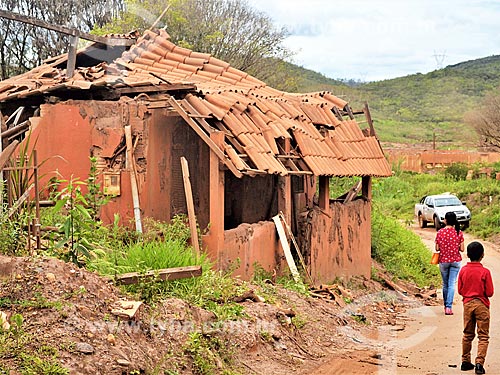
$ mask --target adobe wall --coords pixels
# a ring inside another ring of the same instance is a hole
[[[322,212],[318,210],[311,210],[302,225],[305,226],[308,239],[310,252],[307,256],[306,260],[309,264],[311,274],[316,283],[331,283],[338,277],[364,276],[369,278],[371,271],[371,203],[362,199],[357,199],[346,204],[339,202],[331,202],[328,212]]]
[[[233,274],[247,280],[253,276],[255,262],[266,271],[270,272],[275,268],[278,273],[282,272],[284,255],[279,241],[274,223],[272,222],[261,222],[254,224],[241,224],[236,228],[224,231],[224,248],[219,254],[219,267],[225,270],[232,269],[239,264]]]
[[[398,165],[403,170],[416,172],[420,173],[435,169],[445,168],[451,164],[456,163],[462,163],[471,164],[479,162],[488,163],[492,163],[500,161],[500,153],[488,152],[467,152],[456,150],[411,150],[409,151],[384,149],[390,164]]]
[[[208,226],[208,200],[209,150],[200,138],[178,116],[174,116],[165,108],[150,109],[145,104],[126,98],[119,101],[109,101],[73,100],[52,104],[42,104],[39,117],[30,118],[33,128],[31,139],[32,146],[37,148],[42,187],[53,177],[64,181],[74,178],[84,182],[88,177],[90,166],[90,156],[96,156],[99,171],[113,173],[118,180],[119,195],[101,209],[101,219],[106,223],[113,223],[115,213],[119,214],[122,220],[121,224],[133,227],[133,202],[131,190],[131,176],[126,164],[124,126],[131,125],[134,149],[134,155],[141,212],[143,216],[167,221],[176,214],[187,212],[180,160],[181,155],[187,158],[189,164],[193,195],[199,224],[202,229]],[[106,186],[102,180],[100,186]]]
[[[61,188],[66,184],[65,180],[86,181],[90,170],[90,156],[98,156],[98,167],[108,171],[101,163],[106,159],[112,159],[123,140],[122,102],[96,101],[71,101],[41,105],[39,117],[29,118],[32,124],[31,147],[36,148],[40,166],[41,188],[46,187],[50,177],[62,181]],[[101,213],[103,221],[113,223],[114,214],[118,213],[122,219],[128,217],[133,217],[132,196],[130,186],[130,175],[128,171],[119,171],[120,197],[111,200],[103,209]],[[86,193],[86,187],[82,186],[82,191]]]

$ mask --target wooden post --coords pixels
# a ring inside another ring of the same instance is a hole
[[[69,37],[68,59],[67,60],[66,76],[69,78],[73,77],[75,69],[76,63],[76,54],[79,37],[73,35]]]
[[[194,205],[193,201],[192,190],[190,181],[189,168],[188,163],[185,157],[181,157],[181,163],[183,178],[186,201],[188,213],[189,224],[191,235],[192,243],[195,250],[197,256],[201,255],[200,254],[200,249],[197,228],[196,218]]]
[[[212,149],[210,152],[210,177],[209,202],[210,210],[209,214],[210,226],[208,237],[208,248],[211,258],[215,260],[219,264],[220,253],[224,245],[224,171],[220,169],[220,160],[217,154]],[[210,134],[210,137],[214,143],[219,144],[224,141],[224,134],[221,132],[215,132]]]
[[[370,134],[371,136],[375,136],[375,131],[372,118],[371,115],[371,111],[370,113],[369,107],[367,102],[366,101],[363,110],[365,117],[370,128]]]
[[[328,210],[329,208],[329,177],[327,176],[319,176],[319,207],[324,210]]]
[[[372,197],[372,180],[371,176],[366,176],[362,177],[362,195],[369,201],[371,201]]]
[[[291,179],[291,175],[286,176],[279,176],[278,179],[278,212],[282,212],[287,223],[292,223],[292,195]],[[284,151],[287,155],[290,151],[290,140],[285,138],[284,147]]]
[[[136,230],[137,232],[142,233],[142,224],[141,219],[139,198],[137,181],[136,174],[134,166],[134,162],[131,126],[127,124],[124,128],[126,141],[128,168],[130,172],[131,186],[132,195],[134,211],[134,215]]]
[[[36,248],[37,250],[41,249],[40,224],[40,205],[39,192],[38,177],[39,179],[38,170],[38,166],[37,151],[33,149],[33,166],[34,172],[35,205],[35,215],[34,232],[36,240]]]

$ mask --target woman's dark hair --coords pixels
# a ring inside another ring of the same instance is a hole
[[[446,224],[449,225],[454,226],[457,233],[458,234],[460,230],[460,225],[457,220],[456,214],[453,212],[446,212],[445,216]]]

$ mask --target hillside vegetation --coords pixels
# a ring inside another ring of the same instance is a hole
[[[465,113],[477,107],[486,93],[493,91],[500,86],[500,56],[492,56],[461,63],[425,74],[420,73],[393,79],[362,84],[353,87],[303,69],[299,83],[298,91],[315,91],[328,90],[349,101],[354,108],[360,108],[366,100],[369,103],[379,139],[383,142],[404,143],[427,143],[429,148],[435,136],[438,146],[472,148],[476,146],[475,133],[463,121]]]

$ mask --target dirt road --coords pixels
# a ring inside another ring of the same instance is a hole
[[[460,373],[462,325],[462,305],[460,297],[456,294],[453,308],[455,315],[451,316],[444,315],[442,306],[428,307],[408,311],[409,315],[417,318],[408,324],[400,339],[408,341],[408,346],[397,351],[398,372],[392,372],[399,374],[456,374]],[[500,298],[496,294],[491,300],[491,321],[490,344],[485,366],[488,374],[500,374],[500,331],[496,330],[500,323]],[[491,270],[496,292],[500,292],[500,253],[497,245],[484,241],[480,241],[485,245],[485,257],[482,263]],[[428,247],[432,249],[434,245],[435,232],[434,228],[419,229],[415,228],[414,230]],[[465,245],[475,240],[475,238],[465,233]],[[412,339],[425,332],[429,332],[428,336],[424,334],[421,342]],[[476,346],[473,347],[473,359],[475,354]],[[467,260],[464,255],[463,265]]]
[[[402,318],[405,322],[405,330],[399,330],[394,327],[378,327],[376,334],[369,337],[357,336],[355,341],[359,343],[356,350],[346,355],[333,358],[315,370],[314,375],[347,374],[382,374],[386,375],[401,374],[445,375],[450,374],[468,374],[472,372],[461,372],[462,305],[460,296],[455,294],[454,316],[444,316],[443,306],[420,306],[407,310]],[[500,331],[496,329],[500,324],[500,298],[497,294],[491,301],[491,317],[490,344],[485,366],[487,374],[500,374]],[[491,270],[496,292],[500,294],[500,253],[495,245],[485,241],[481,241],[485,246],[486,253],[483,264]],[[411,227],[431,250],[434,246],[435,232],[434,228],[421,229],[417,227]],[[465,233],[465,245],[477,239]],[[473,348],[473,361],[476,351],[476,344]],[[468,261],[464,255],[463,264]],[[441,301],[440,293],[437,298]]]

